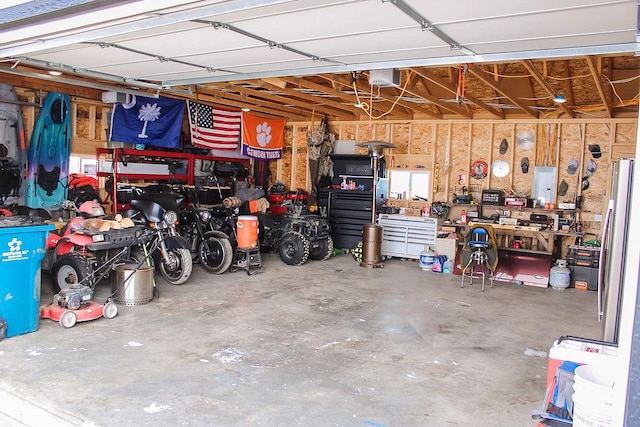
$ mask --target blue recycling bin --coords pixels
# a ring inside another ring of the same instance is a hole
[[[38,329],[40,313],[41,273],[40,264],[45,254],[45,247],[47,234],[55,226],[43,223],[40,219],[24,216],[0,217],[0,339],[13,336],[32,332]]]

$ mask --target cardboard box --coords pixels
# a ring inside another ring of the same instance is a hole
[[[435,247],[437,255],[446,255],[448,259],[455,260],[459,239],[453,238],[436,238],[436,242]]]
[[[410,208],[405,208],[404,215],[409,216],[421,216],[421,211],[420,209]]]

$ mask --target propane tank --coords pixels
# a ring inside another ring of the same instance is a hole
[[[436,255],[429,245],[425,245],[424,251],[420,252],[419,263],[421,269],[427,271],[432,271],[434,260]]]
[[[549,284],[555,289],[567,289],[570,285],[570,270],[567,266],[567,261],[560,259],[556,261],[556,265],[551,268],[550,271]]]

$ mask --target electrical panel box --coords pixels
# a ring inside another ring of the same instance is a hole
[[[556,195],[555,191],[556,187],[556,167],[544,166],[536,166],[534,170],[534,181],[533,198],[538,200],[538,201],[542,207],[547,203],[554,203],[556,199]]]

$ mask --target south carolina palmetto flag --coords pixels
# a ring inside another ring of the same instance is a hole
[[[168,148],[179,148],[181,127],[184,114],[185,101],[162,97],[152,98],[134,95],[129,103],[115,105],[112,117],[110,141],[138,144]]]
[[[282,158],[283,143],[286,120],[267,119],[256,116],[249,113],[242,112],[242,154],[254,158],[262,160],[273,160]]]
[[[191,141],[194,146],[211,149],[236,150],[240,139],[241,119],[241,110],[235,110],[225,109],[191,101],[188,101],[188,109],[191,137]]]

